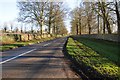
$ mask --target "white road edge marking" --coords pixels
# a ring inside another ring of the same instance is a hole
[[[44,46],[44,47],[52,43],[48,43],[42,46]]]
[[[26,54],[31,52],[37,49],[33,49],[29,51],[28,51],[16,56],[6,60],[1,62],[0,63],[1,64],[5,63],[14,59]]]

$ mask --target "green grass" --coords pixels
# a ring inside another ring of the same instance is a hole
[[[93,39],[87,38],[78,37],[74,37],[76,40],[91,48],[97,52],[101,55],[116,63],[117,65],[119,63],[118,60],[120,58],[120,54],[118,53],[120,53],[120,49],[119,51],[120,44],[119,44],[115,42],[106,41],[102,40]]]
[[[50,38],[46,38],[38,40],[34,40],[22,42],[17,42],[9,44],[5,44],[0,46],[0,51],[3,51],[13,49],[15,48],[24,46],[33,44],[38,43],[49,40],[54,39],[52,37]]]
[[[118,71],[119,67],[119,66],[114,63],[107,58],[102,56],[103,55],[99,54],[89,47],[88,47],[82,43],[80,42],[78,42],[81,41],[80,39],[78,40],[80,41],[75,40],[71,39],[73,38],[69,38],[68,40],[67,47],[66,45],[68,53],[74,58],[75,58],[77,62],[81,64],[82,63],[84,63],[84,65],[90,67],[96,71],[100,74],[105,76],[108,77],[118,77],[118,75],[120,75]],[[86,70],[87,71],[90,73],[91,73],[91,75],[95,76],[97,74],[92,73],[94,71]],[[90,75],[89,73],[88,75]]]

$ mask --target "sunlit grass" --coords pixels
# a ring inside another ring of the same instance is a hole
[[[105,41],[103,40],[99,40],[87,38],[84,38],[80,37],[82,38],[78,37],[80,38],[75,37],[74,38],[83,44],[91,48],[97,52],[101,55],[116,63],[117,65],[119,63],[120,53],[119,55],[120,51],[119,49],[120,45],[120,44],[116,42]]]
[[[75,41],[71,38],[68,39],[67,47],[66,45],[68,53],[73,57],[75,58],[78,63],[82,63],[81,62],[85,64],[85,65],[90,67],[92,68],[102,75],[104,75],[108,77],[117,77],[119,75],[119,71],[118,70],[119,66],[118,66],[113,62],[111,61],[107,58],[100,54],[99,54],[89,47],[88,47],[81,43],[75,40]],[[96,75],[95,73],[94,75]]]

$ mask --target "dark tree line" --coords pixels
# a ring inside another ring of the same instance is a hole
[[[95,2],[90,2],[90,0],[87,2],[83,2],[85,1],[80,2],[80,5],[71,12],[72,18],[71,24],[72,26],[71,30],[72,34],[78,34],[76,35],[81,34],[111,34],[113,33],[120,34],[120,12],[119,10],[120,2],[119,0],[115,0],[111,2],[107,2],[106,0],[106,2],[103,0],[98,0]],[[117,25],[117,32],[114,32],[114,31],[116,27]]]

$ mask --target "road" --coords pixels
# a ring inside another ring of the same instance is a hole
[[[80,76],[76,75],[77,74],[73,71],[71,69],[69,66],[70,65],[70,61],[65,58],[63,52],[62,53],[63,46],[65,43],[67,39],[66,37],[64,38],[60,38],[44,42],[37,44],[26,46],[11,50],[1,53],[2,55],[2,62],[1,60],[0,65],[2,65],[2,78],[30,78],[34,80],[34,78],[80,78]]]

